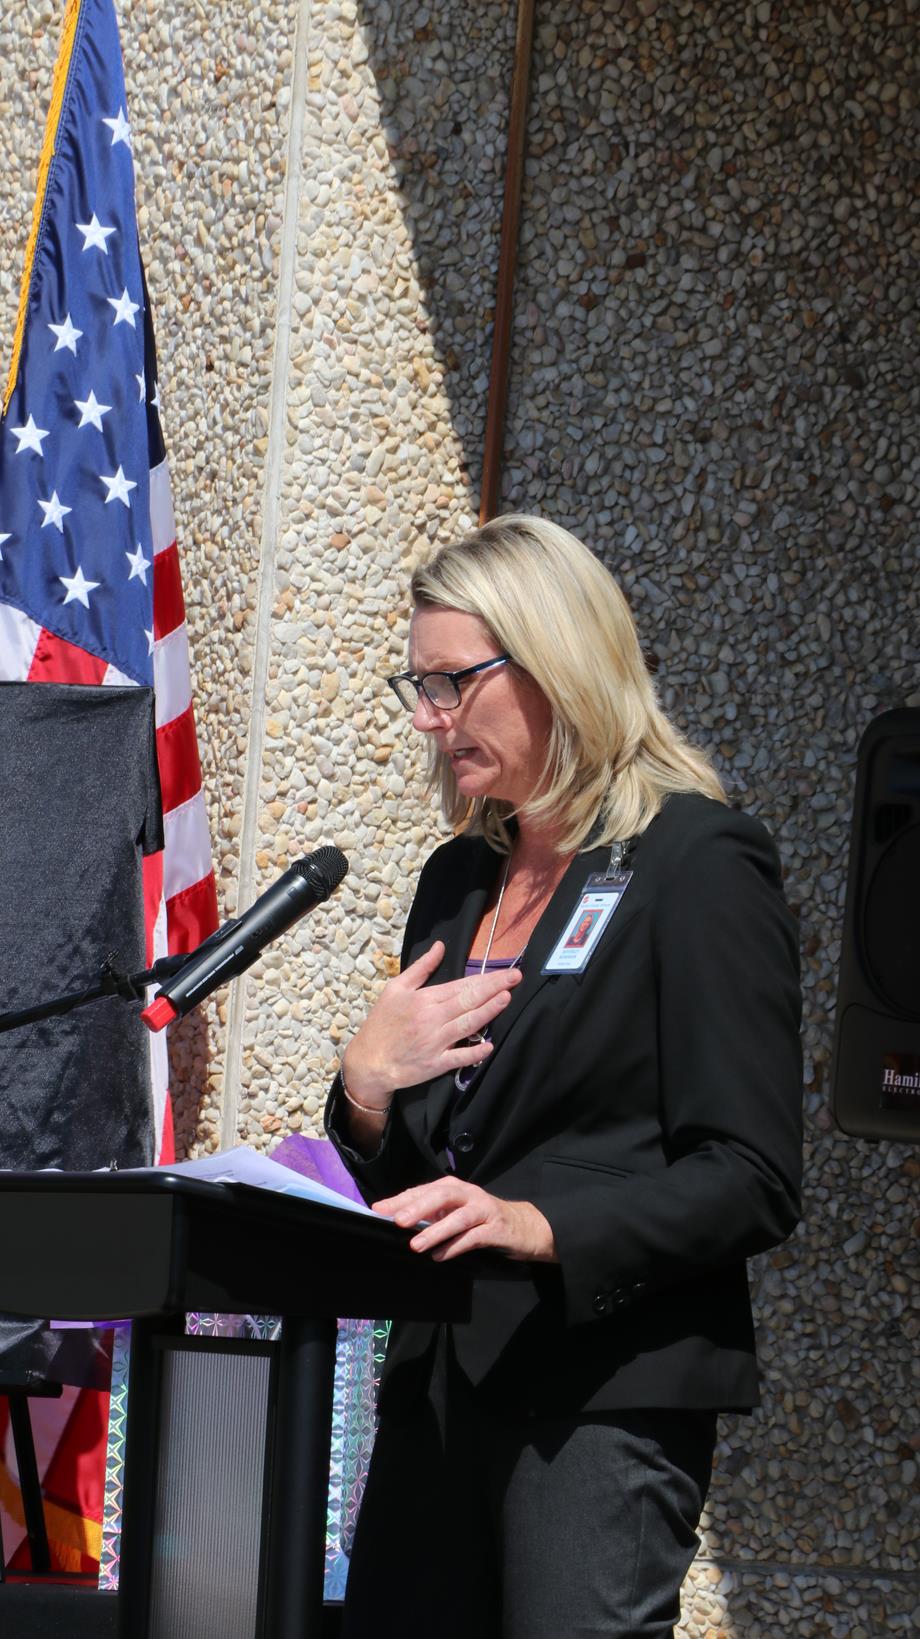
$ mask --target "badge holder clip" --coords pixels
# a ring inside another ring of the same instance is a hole
[[[593,872],[587,877],[574,909],[541,971],[545,974],[571,974],[583,972],[595,950],[608,923],[618,907],[633,875],[625,866],[630,840],[613,843],[605,872]]]

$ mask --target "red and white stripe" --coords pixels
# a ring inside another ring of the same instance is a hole
[[[188,640],[168,468],[165,460],[150,473],[151,520],[154,551],[154,684],[156,704],[156,741],[163,800],[165,835],[164,876],[169,952],[191,950],[216,929],[217,907],[210,838],[204,800],[191,693]]]
[[[145,861],[146,918],[150,959],[192,950],[217,927],[216,892],[192,701],[188,637],[168,465],[165,459],[150,472],[150,506],[154,561],[154,680],[157,752],[164,816],[164,852]],[[158,1157],[163,1162],[174,1158],[165,1033],[151,1036],[151,1049]]]
[[[164,814],[165,851],[144,859],[145,922],[148,966],[161,955],[191,951],[217,927],[216,891],[192,703],[187,630],[168,468],[165,458],[150,474],[150,504],[154,557],[154,679],[157,753]],[[47,631],[20,611],[0,602],[0,680],[126,686],[135,682],[115,667]],[[174,1159],[165,1033],[150,1036],[157,1158],[162,1162]]]

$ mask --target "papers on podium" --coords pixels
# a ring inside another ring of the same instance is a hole
[[[131,1171],[184,1176],[215,1183],[241,1183],[376,1218],[381,1217],[362,1202],[353,1200],[321,1183],[244,1146],[237,1147],[202,1158],[149,1169],[130,1169]]]

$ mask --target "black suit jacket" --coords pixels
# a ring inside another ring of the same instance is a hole
[[[494,1051],[477,1083],[460,1097],[450,1075],[398,1092],[378,1153],[364,1160],[348,1146],[337,1080],[327,1108],[327,1129],[369,1201],[446,1172],[452,1150],[457,1172],[503,1198],[533,1201],[553,1226],[559,1266],[518,1264],[503,1259],[476,1281],[471,1321],[452,1328],[457,1359],[470,1380],[507,1405],[544,1415],[641,1407],[744,1408],[757,1401],[753,1330],[744,1259],[786,1238],[798,1219],[801,1146],[800,1004],[795,923],[784,902],[776,850],[760,823],[702,795],[673,795],[631,850],[632,881],[582,974],[548,977],[540,971],[572,911],[589,872],[606,868],[608,848],[580,853],[569,867],[526,947],[523,981],[493,1028]],[[404,965],[442,938],[447,954],[432,983],[459,977],[500,862],[482,838],[460,837],[437,849],[423,869],[405,935]],[[426,1382],[435,1328],[408,1322],[394,1327],[382,1391],[382,1410],[412,1401]]]

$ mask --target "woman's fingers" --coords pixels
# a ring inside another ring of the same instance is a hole
[[[466,1236],[484,1221],[470,1204],[449,1212],[427,1226],[412,1238],[409,1244],[414,1252],[423,1253],[442,1249],[462,1236]]]
[[[509,1003],[511,991],[524,977],[519,969],[500,970],[485,974],[469,976],[425,989],[428,980],[437,970],[443,959],[445,948],[443,942],[438,940],[394,981],[393,985],[418,993],[418,1003],[426,1009],[430,1008],[454,1029],[452,1039],[472,1034],[497,1015]]]
[[[390,981],[347,1050],[348,1085],[359,1102],[375,1102],[382,1093],[417,1084],[435,1075],[480,1064],[492,1050],[482,1042],[461,1045],[481,1032],[507,1006],[513,989],[523,976],[515,969],[438,984],[427,984],[444,959],[444,944],[439,939],[398,977]]]
[[[559,1261],[550,1221],[530,1202],[510,1202],[456,1176],[431,1181],[375,1203],[373,1209],[392,1218],[402,1228],[417,1229],[409,1243],[412,1252],[430,1253],[437,1262],[474,1250],[493,1249],[515,1259],[545,1262]]]
[[[435,1248],[431,1253],[431,1259],[435,1262],[449,1261],[466,1253],[474,1251],[480,1251],[489,1247],[491,1243],[483,1237],[478,1227],[461,1234],[452,1240]]]
[[[494,1045],[490,1040],[481,1041],[471,1040],[470,1042],[453,1046],[443,1054],[443,1073],[452,1072],[481,1064],[494,1052]]]
[[[474,1036],[503,1012],[511,998],[511,992],[503,990],[476,1008],[452,1016],[444,1023],[444,1034],[452,1046]]]
[[[404,988],[420,989],[440,965],[445,953],[445,946],[442,940],[436,940],[427,951],[404,969],[397,982],[402,982]]]
[[[422,1219],[433,1219],[448,1210],[460,1204],[472,1194],[485,1194],[478,1187],[456,1177],[443,1177],[427,1183],[411,1187],[395,1196],[378,1200],[374,1204],[374,1210],[391,1217],[402,1227],[408,1227]]]
[[[519,969],[510,969],[466,978],[435,987],[427,993],[425,998],[441,1015],[446,1029],[453,1040],[472,1034],[499,1014],[509,1003],[513,989],[520,983],[523,976]]]
[[[426,1224],[409,1242],[413,1251],[426,1252],[480,1226],[493,1221],[496,1231],[502,1215],[503,1202],[477,1186],[457,1177],[445,1177],[403,1192],[398,1196],[374,1202],[374,1209],[391,1217],[400,1228],[411,1228],[420,1223]]]
[[[523,975],[520,969],[511,968],[478,975],[467,976],[438,987],[438,999],[447,1007],[454,1011],[472,1010],[483,1005],[500,993],[510,992],[521,982]]]

